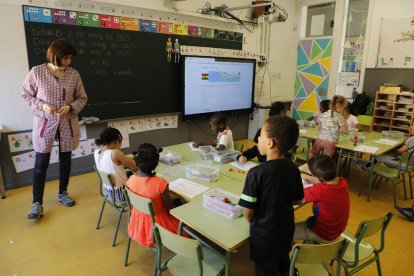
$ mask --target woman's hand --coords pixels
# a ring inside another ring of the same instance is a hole
[[[51,105],[44,103],[42,106],[43,111],[47,113],[48,114],[55,113],[57,109],[57,108]]]
[[[64,105],[64,106],[60,108],[57,112],[57,115],[60,116],[67,115],[65,114],[69,113],[70,109],[70,106],[68,105]]]

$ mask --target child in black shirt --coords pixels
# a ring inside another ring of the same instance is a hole
[[[284,157],[284,153],[295,145],[299,134],[299,128],[294,119],[284,116],[273,116],[266,120],[262,128],[258,141],[259,154],[266,155],[267,160],[249,171],[246,179],[244,188],[240,198],[239,205],[244,207],[243,213],[250,224],[250,256],[255,263],[256,275],[288,275],[290,261],[289,256],[295,228],[294,223],[294,213],[293,204],[303,199],[303,186],[298,168],[289,160]]]

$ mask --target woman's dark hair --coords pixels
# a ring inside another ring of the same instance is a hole
[[[327,99],[328,100],[324,100],[320,102],[320,107],[322,107],[323,111],[322,113],[328,111],[330,107],[331,100]]]
[[[272,103],[269,112],[269,116],[281,115],[283,112],[283,116],[286,112],[286,107],[284,103],[279,101],[277,101]]]
[[[103,145],[108,145],[114,142],[122,141],[123,138],[122,135],[118,129],[110,127],[107,127],[101,132],[99,138],[98,137],[95,141],[96,145],[100,146]]]
[[[277,143],[278,151],[283,154],[293,148],[297,141],[299,134],[299,127],[296,121],[289,117],[282,115],[277,115],[268,118],[265,122],[267,125],[267,134],[268,138],[274,139]]]
[[[53,41],[48,48],[47,53],[47,61],[51,63],[56,66],[61,66],[61,60],[63,57],[71,55],[73,57],[75,57],[77,53],[76,49],[67,41],[63,39],[59,39],[54,41]]]
[[[136,163],[139,168],[140,171],[148,176],[154,176],[155,172],[154,171],[158,164],[159,160],[159,153],[162,152],[162,148],[157,149],[154,145],[148,143],[144,143],[139,145],[137,152],[134,157]]]
[[[330,181],[336,178],[336,166],[335,162],[330,156],[321,154],[323,155],[318,155],[308,160],[308,164],[311,174],[325,181]]]

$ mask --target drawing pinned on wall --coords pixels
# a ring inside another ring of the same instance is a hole
[[[413,59],[414,55],[414,23],[413,25],[414,17],[412,16],[404,16],[397,18],[384,18],[381,22],[381,32],[377,62],[377,67],[384,68],[414,68],[414,63]]]
[[[128,131],[129,125],[128,127],[127,121],[115,121],[117,122],[112,122],[108,123],[108,126],[111,127],[115,128],[119,130],[123,138],[121,148],[126,148],[130,146],[129,141],[129,136]]]
[[[299,41],[298,47],[295,85],[293,107],[293,117],[297,120],[304,120],[311,116],[318,111],[320,101],[327,99],[327,95],[329,80],[329,74],[331,65],[332,45],[332,39],[311,39]]]
[[[34,168],[35,158],[35,154],[34,150],[29,152],[13,156],[12,157],[13,163],[15,167],[16,172],[19,173]]]
[[[130,120],[128,124],[128,134],[135,133],[146,131],[146,128],[145,119],[137,119],[133,120]]]
[[[10,152],[16,152],[28,150],[33,150],[32,133],[30,132],[26,132],[24,133],[14,134],[8,135],[8,137]]]

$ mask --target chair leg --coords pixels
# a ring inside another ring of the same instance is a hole
[[[404,200],[408,200],[407,199],[406,185],[405,174],[403,173],[401,173],[403,187],[404,195]]]
[[[375,254],[377,255],[376,258],[377,256],[376,262],[378,274],[378,276],[382,276],[382,274],[380,262],[379,255]]]
[[[410,172],[408,172],[409,178],[410,191],[410,195],[411,199],[413,199],[413,195],[412,184],[412,177]]]
[[[397,182],[392,185],[393,190],[394,202],[394,208],[397,208],[397,192],[396,185],[397,187]]]
[[[124,264],[124,266],[127,266],[128,265],[129,253],[131,241],[131,239],[128,235],[128,239],[126,249]]]
[[[115,246],[117,236],[120,224],[120,223],[122,216],[122,212],[123,214],[122,210],[124,209],[119,210],[119,212],[118,219],[115,232],[114,237],[112,244],[112,246]]]
[[[97,224],[96,229],[99,229],[101,220],[105,205],[106,201],[104,199],[101,207],[100,212],[100,214],[99,215]]]

